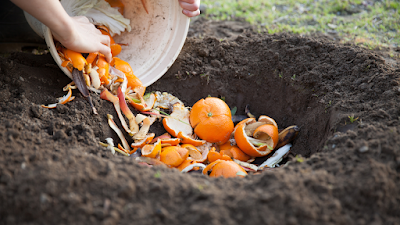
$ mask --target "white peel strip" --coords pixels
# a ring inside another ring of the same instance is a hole
[[[124,148],[125,149],[130,151],[130,147],[124,136],[122,132],[118,127],[113,120],[113,119],[112,115],[108,114],[107,117],[108,115],[108,121],[109,125],[117,134],[121,140],[122,144]]]
[[[186,173],[192,170],[193,170],[194,167],[198,167],[202,168],[202,172],[206,167],[204,164],[200,163],[195,163],[193,164],[192,164],[186,167],[180,172],[185,173]]]
[[[283,156],[289,151],[292,146],[292,144],[288,144],[276,150],[276,152],[269,158],[263,163],[258,167],[258,170],[262,170],[265,166],[272,168],[281,161]]]

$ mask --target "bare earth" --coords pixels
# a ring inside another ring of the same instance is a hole
[[[75,90],[76,100],[51,110],[42,108],[41,104],[54,103],[56,98],[65,95],[61,88],[71,81],[59,69],[49,54],[41,56],[20,52],[0,57],[0,224],[244,224],[400,224],[400,100],[400,62],[356,46],[338,44],[321,37],[304,37],[285,34],[276,35],[258,34],[244,22],[218,22],[201,19],[193,23],[184,47],[176,62],[162,78],[150,87],[147,91],[166,91],[178,97],[188,106],[207,96],[224,97],[230,107],[238,106],[238,113],[243,113],[247,103],[255,116],[267,115],[275,119],[281,129],[294,124],[303,128],[294,144],[286,166],[241,179],[214,179],[198,174],[182,174],[174,168],[140,166],[133,158],[111,153],[97,143],[108,137],[118,138],[108,126],[106,113],[115,114],[112,104],[92,94],[99,116],[93,115],[87,101]],[[165,132],[159,124],[151,129],[158,134]]]

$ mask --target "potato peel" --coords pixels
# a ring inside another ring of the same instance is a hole
[[[113,120],[113,116],[109,114],[107,114],[108,119],[108,123],[111,128],[116,132],[120,139],[124,148],[125,149],[129,151],[130,151],[130,147],[124,136],[122,132],[118,127]]]
[[[72,91],[70,86],[68,89],[68,93],[62,97],[58,98],[58,103],[51,104],[47,105],[40,105],[44,108],[48,108],[51,109],[56,108],[57,104],[65,104],[75,99],[75,96],[72,96]]]

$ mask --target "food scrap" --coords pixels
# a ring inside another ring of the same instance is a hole
[[[257,120],[246,105],[245,115],[233,115],[237,110],[231,110],[224,100],[214,97],[209,97],[199,100],[191,107],[185,106],[183,102],[169,93],[160,91],[145,93],[146,88],[134,74],[133,70],[129,64],[116,56],[122,51],[121,45],[113,40],[114,35],[131,29],[129,21],[123,17],[124,9],[123,3],[118,0],[75,0],[71,1],[61,0],[64,6],[71,15],[90,15],[98,29],[104,34],[110,36],[113,59],[109,64],[101,53],[90,53],[85,57],[80,53],[67,49],[58,42],[56,44],[59,56],[63,61],[62,65],[73,73],[74,82],[66,86],[69,92],[56,103],[42,107],[55,108],[57,104],[64,104],[73,99],[71,88],[78,88],[91,105],[95,114],[96,112],[90,98],[89,90],[100,93],[100,98],[112,103],[123,129],[121,130],[115,122],[112,115],[107,115],[109,127],[118,135],[120,140],[116,148],[111,138],[106,139],[107,143],[99,143],[114,154],[117,152],[123,155],[133,157],[142,164],[153,166],[162,165],[179,170],[183,173],[198,172],[211,177],[244,177],[249,173],[253,173],[277,166],[289,152],[293,141],[301,129],[296,126],[291,126],[279,132],[278,125],[275,120],[263,114]],[[151,133],[151,127],[157,120],[161,121],[166,133],[156,137],[155,133]],[[149,13],[144,1],[142,1],[145,11]],[[257,158],[266,161],[258,164]],[[138,113],[134,114],[130,107],[134,108]],[[124,130],[129,135],[127,140],[124,134]],[[79,9],[73,8],[79,5]]]

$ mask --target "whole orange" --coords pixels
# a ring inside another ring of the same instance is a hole
[[[207,97],[206,99],[202,99],[195,103],[192,108],[190,112],[190,123],[193,128],[197,136],[202,139],[212,143],[225,143],[229,139],[232,132],[233,132],[234,126],[233,122],[231,118],[231,112],[229,106],[225,102],[218,98],[212,97]]]

